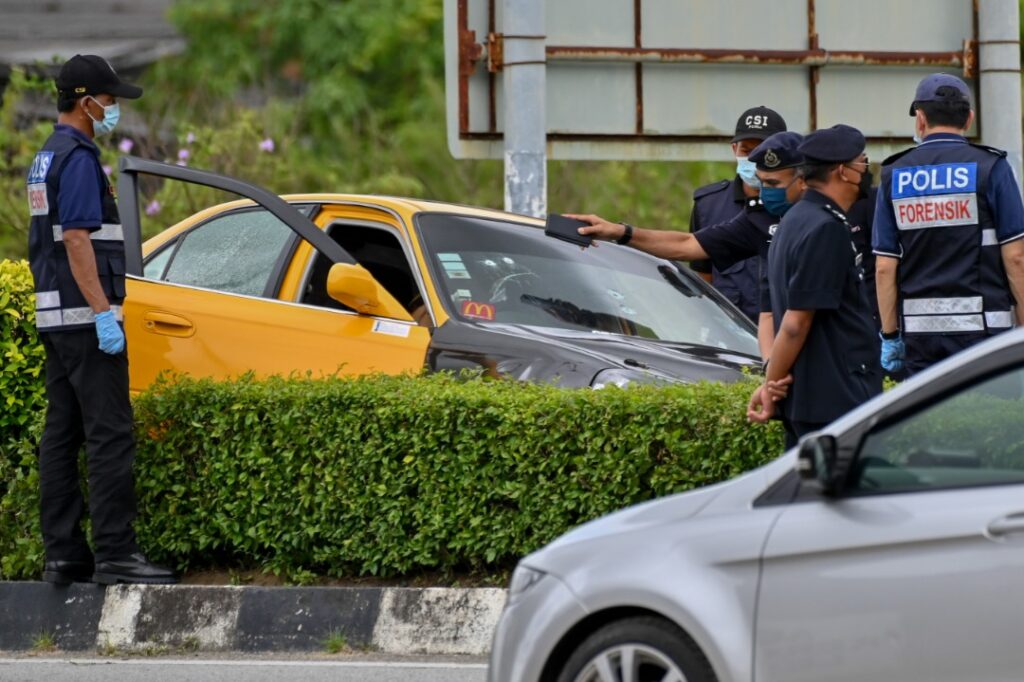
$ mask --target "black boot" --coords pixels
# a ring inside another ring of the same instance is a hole
[[[94,571],[94,561],[80,561],[52,560],[44,562],[43,581],[55,584],[64,585],[76,582],[89,582]]]

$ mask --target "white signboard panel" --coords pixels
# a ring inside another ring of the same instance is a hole
[[[793,130],[804,132],[842,122],[859,127],[869,138],[873,158],[909,145],[913,124],[907,112],[916,83],[925,74],[941,71],[963,76],[974,88],[977,69],[977,10],[974,0],[934,0],[925,13],[919,3],[866,0],[850,3],[821,0],[775,0],[769,5],[742,0],[548,0],[544,3],[545,109],[549,159],[731,159],[728,142],[739,114],[748,107],[765,104],[780,112]],[[503,158],[503,0],[444,0],[449,147],[456,158]]]

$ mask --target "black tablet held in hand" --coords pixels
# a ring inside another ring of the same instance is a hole
[[[548,215],[545,227],[545,234],[549,236],[581,246],[586,247],[590,246],[593,240],[592,236],[579,234],[578,229],[582,227],[588,227],[590,223],[569,218],[559,214],[552,213]]]

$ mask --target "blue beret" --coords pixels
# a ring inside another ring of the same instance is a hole
[[[810,163],[840,163],[849,161],[856,158],[864,151],[866,144],[863,134],[856,128],[842,124],[837,124],[829,128],[815,131],[805,137],[803,143],[799,145],[798,149]]]
[[[805,158],[797,149],[805,138],[797,132],[788,131],[775,133],[764,140],[750,153],[748,159],[756,164],[758,169],[764,171],[771,171],[794,167],[803,163]]]

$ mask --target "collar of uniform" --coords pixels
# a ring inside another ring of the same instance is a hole
[[[801,199],[821,206],[842,220],[846,220],[846,212],[839,207],[834,200],[819,192],[813,189],[808,188]]]
[[[742,206],[747,207],[749,204],[749,199],[756,199],[759,197],[748,197],[745,192],[745,184],[737,174],[732,182],[732,190],[734,202]]]
[[[924,138],[924,140],[919,144],[926,144],[938,142],[952,142],[965,143],[967,142],[966,138],[960,135],[952,133],[933,133]]]
[[[84,133],[70,125],[57,123],[54,127],[54,131],[69,135],[77,139],[88,147],[98,155],[99,151],[93,140],[89,139]]]

